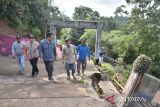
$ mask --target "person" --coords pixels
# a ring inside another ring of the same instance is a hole
[[[62,60],[65,65],[65,67],[67,74],[67,79],[71,79],[70,76],[70,72],[68,71],[72,70],[72,76],[75,81],[76,79],[76,78],[74,74],[75,74],[75,62],[77,58],[76,57],[76,50],[74,45],[71,45],[71,41],[68,39],[66,39],[65,42],[66,45],[63,47],[62,52]]]
[[[99,53],[99,64],[101,67],[102,62],[103,64],[103,59],[105,54],[104,47],[101,47],[98,53]]]
[[[87,56],[88,57],[90,61],[90,51],[89,47],[86,43],[86,39],[82,39],[81,42],[81,43],[82,44],[78,45],[77,52],[78,56],[77,67],[78,75],[80,75],[80,67],[82,63],[82,74],[84,74],[84,70],[86,69],[87,60]]]
[[[54,61],[55,61],[57,56],[56,52],[56,48],[55,43],[53,37],[54,39],[54,35],[53,34],[49,32],[48,34],[47,32],[46,39],[44,39],[40,41],[40,51],[39,49],[40,53],[40,56],[41,60],[43,59],[46,69],[46,70],[48,74],[48,80],[53,80],[52,73],[53,75],[54,65],[53,67]]]
[[[19,66],[19,74],[22,75],[24,74],[25,62],[24,54],[24,50],[25,44],[21,42],[20,38],[21,39],[22,38],[18,35],[16,36],[16,40],[17,41],[13,42],[12,47],[12,54],[13,58],[16,58]]]
[[[39,73],[39,68],[38,70],[37,64],[39,56],[39,43],[36,41],[35,40],[34,36],[31,34],[27,35],[29,36],[29,42],[28,40],[26,44],[25,48],[26,46],[27,56],[28,58],[32,67],[32,72],[31,76],[34,77]]]

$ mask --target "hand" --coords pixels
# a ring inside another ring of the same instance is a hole
[[[29,59],[26,55],[25,57],[25,60],[28,61],[29,61]]]
[[[88,57],[89,62],[90,61],[90,57]]]
[[[12,55],[12,58],[15,59],[17,57],[14,55]]]
[[[55,62],[57,59],[57,57],[55,57]]]
[[[44,63],[43,58],[40,57],[41,64],[42,63]]]

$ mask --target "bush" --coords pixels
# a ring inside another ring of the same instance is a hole
[[[147,71],[148,71],[150,63],[151,63],[151,59],[145,55],[142,55],[138,56],[138,58],[134,61],[133,66],[133,70],[134,72],[143,73]]]
[[[111,77],[115,75],[116,73],[115,69],[113,68],[111,64],[107,63],[103,64],[102,63],[102,67]]]
[[[136,59],[137,55],[137,48],[135,43],[135,39],[134,39],[136,35],[127,35],[123,33],[125,32],[118,30],[114,30],[109,33],[103,34],[105,35],[103,39],[102,40],[105,45],[107,49],[106,53],[107,55],[112,57],[115,58],[121,57],[125,63],[129,64],[134,63],[132,62]]]

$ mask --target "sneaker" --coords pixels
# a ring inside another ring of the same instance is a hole
[[[52,77],[48,77],[48,80],[53,80],[53,78]]]
[[[80,76],[80,73],[77,73],[79,74],[75,74],[78,76]]]
[[[36,77],[36,75],[31,75],[31,77]]]
[[[24,75],[24,73],[23,72],[19,72],[19,75]]]
[[[36,75],[40,74],[38,73],[40,72],[35,72]]]
[[[67,78],[67,80],[70,80],[71,79],[69,75]]]
[[[77,79],[74,75],[73,78],[74,80],[78,80]]]

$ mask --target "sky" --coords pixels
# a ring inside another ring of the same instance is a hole
[[[59,7],[59,10],[64,14],[70,17],[71,19],[74,12],[74,8],[77,7],[81,6],[79,5],[85,6],[91,8],[92,8],[93,11],[95,11],[95,10],[99,12],[100,14],[100,16],[114,16],[114,12],[116,9],[118,7],[123,4],[126,5],[126,4],[125,0],[53,0],[52,5]],[[128,5],[126,9],[130,11],[131,10],[131,6],[130,8]]]

